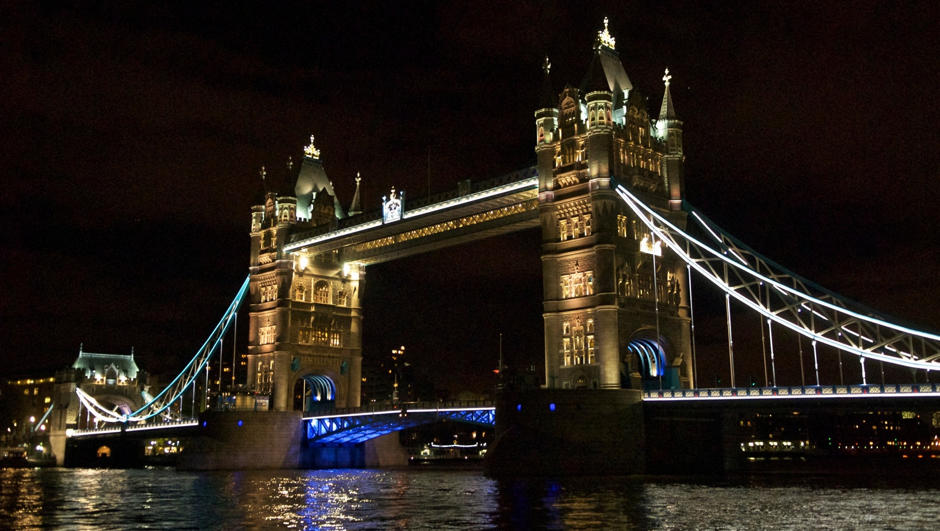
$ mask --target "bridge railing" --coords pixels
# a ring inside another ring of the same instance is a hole
[[[335,408],[312,414],[306,414],[305,418],[332,416],[342,416],[366,413],[382,413],[392,411],[441,410],[454,409],[494,408],[494,402],[489,400],[482,400],[458,401],[447,401],[394,402],[376,402],[365,406],[354,408]]]
[[[101,435],[117,433],[124,431],[141,431],[165,429],[198,425],[198,419],[181,419],[171,421],[155,423],[130,423],[126,426],[116,425],[110,425],[103,427],[92,429],[66,429],[66,437],[81,437],[93,435]]]
[[[710,388],[643,391],[643,400],[724,399],[759,399],[804,398],[873,397],[879,396],[888,397],[903,397],[940,395],[940,384],[932,383],[923,383],[919,384],[889,384],[798,386],[763,387]]]

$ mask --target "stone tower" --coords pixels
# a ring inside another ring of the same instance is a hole
[[[283,249],[294,233],[333,229],[345,214],[325,173],[318,150],[312,140],[306,148],[294,189],[296,196],[278,194],[266,187],[262,204],[252,207],[250,266],[248,364],[248,387],[264,402],[277,411],[301,410],[309,412],[325,407],[357,407],[360,401],[361,345],[361,315],[360,298],[364,269],[357,264],[344,264],[338,253],[311,255],[303,251],[288,253]]]
[[[567,85],[557,96],[552,92],[548,58],[545,62],[545,86],[540,109],[535,112],[537,162],[542,233],[543,294],[546,382],[549,388],[663,388],[693,385],[688,310],[686,269],[678,258],[668,255],[615,193],[617,184],[625,186],[682,228],[685,224],[685,214],[681,209],[683,160],[680,122],[676,117],[666,77],[666,89],[659,119],[650,120],[645,102],[628,78],[604,19],[604,29],[598,32],[587,75],[578,88]]]

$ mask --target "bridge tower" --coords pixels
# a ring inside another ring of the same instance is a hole
[[[682,122],[677,119],[669,90],[669,71],[659,118],[649,118],[644,97],[631,85],[605,21],[604,29],[598,32],[588,73],[578,88],[568,85],[556,97],[551,84],[549,58],[545,58],[542,106],[535,112],[537,165],[539,177],[539,215],[542,228],[543,300],[546,378],[548,388],[643,388],[693,386],[686,269],[678,259],[667,254],[615,194],[616,184],[623,184],[683,228],[686,214],[680,209],[683,193]]]
[[[360,401],[361,345],[361,324],[360,287],[365,271],[357,264],[344,264],[336,251],[314,255],[305,252],[287,253],[283,247],[293,230],[330,230],[346,215],[323,168],[319,152],[312,137],[306,148],[294,189],[295,195],[279,195],[265,185],[263,204],[252,207],[249,300],[248,387],[258,395],[270,397],[270,408],[277,411],[303,410],[308,412],[318,406],[357,407]],[[293,178],[293,168],[290,164],[288,178]]]

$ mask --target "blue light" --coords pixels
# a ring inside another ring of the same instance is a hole
[[[550,403],[549,406],[549,410],[551,411],[555,411],[556,409],[556,404],[554,403]]]
[[[202,423],[202,427],[206,427],[207,425],[207,421],[204,420]]]
[[[237,422],[237,426],[242,427],[243,425],[243,420],[239,419]]]
[[[522,407],[521,403],[516,405],[516,409],[517,411],[521,411],[522,409]]]

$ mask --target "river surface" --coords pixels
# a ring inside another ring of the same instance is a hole
[[[249,529],[281,528],[304,529],[564,529],[936,529],[940,518],[940,480],[911,482],[901,479],[887,481],[864,476],[845,477],[763,476],[728,481],[605,477],[498,481],[486,478],[480,471],[427,469],[379,470],[317,470],[225,472],[179,472],[173,469],[108,470],[47,468],[43,469],[0,469],[0,529],[64,528],[73,529]]]

